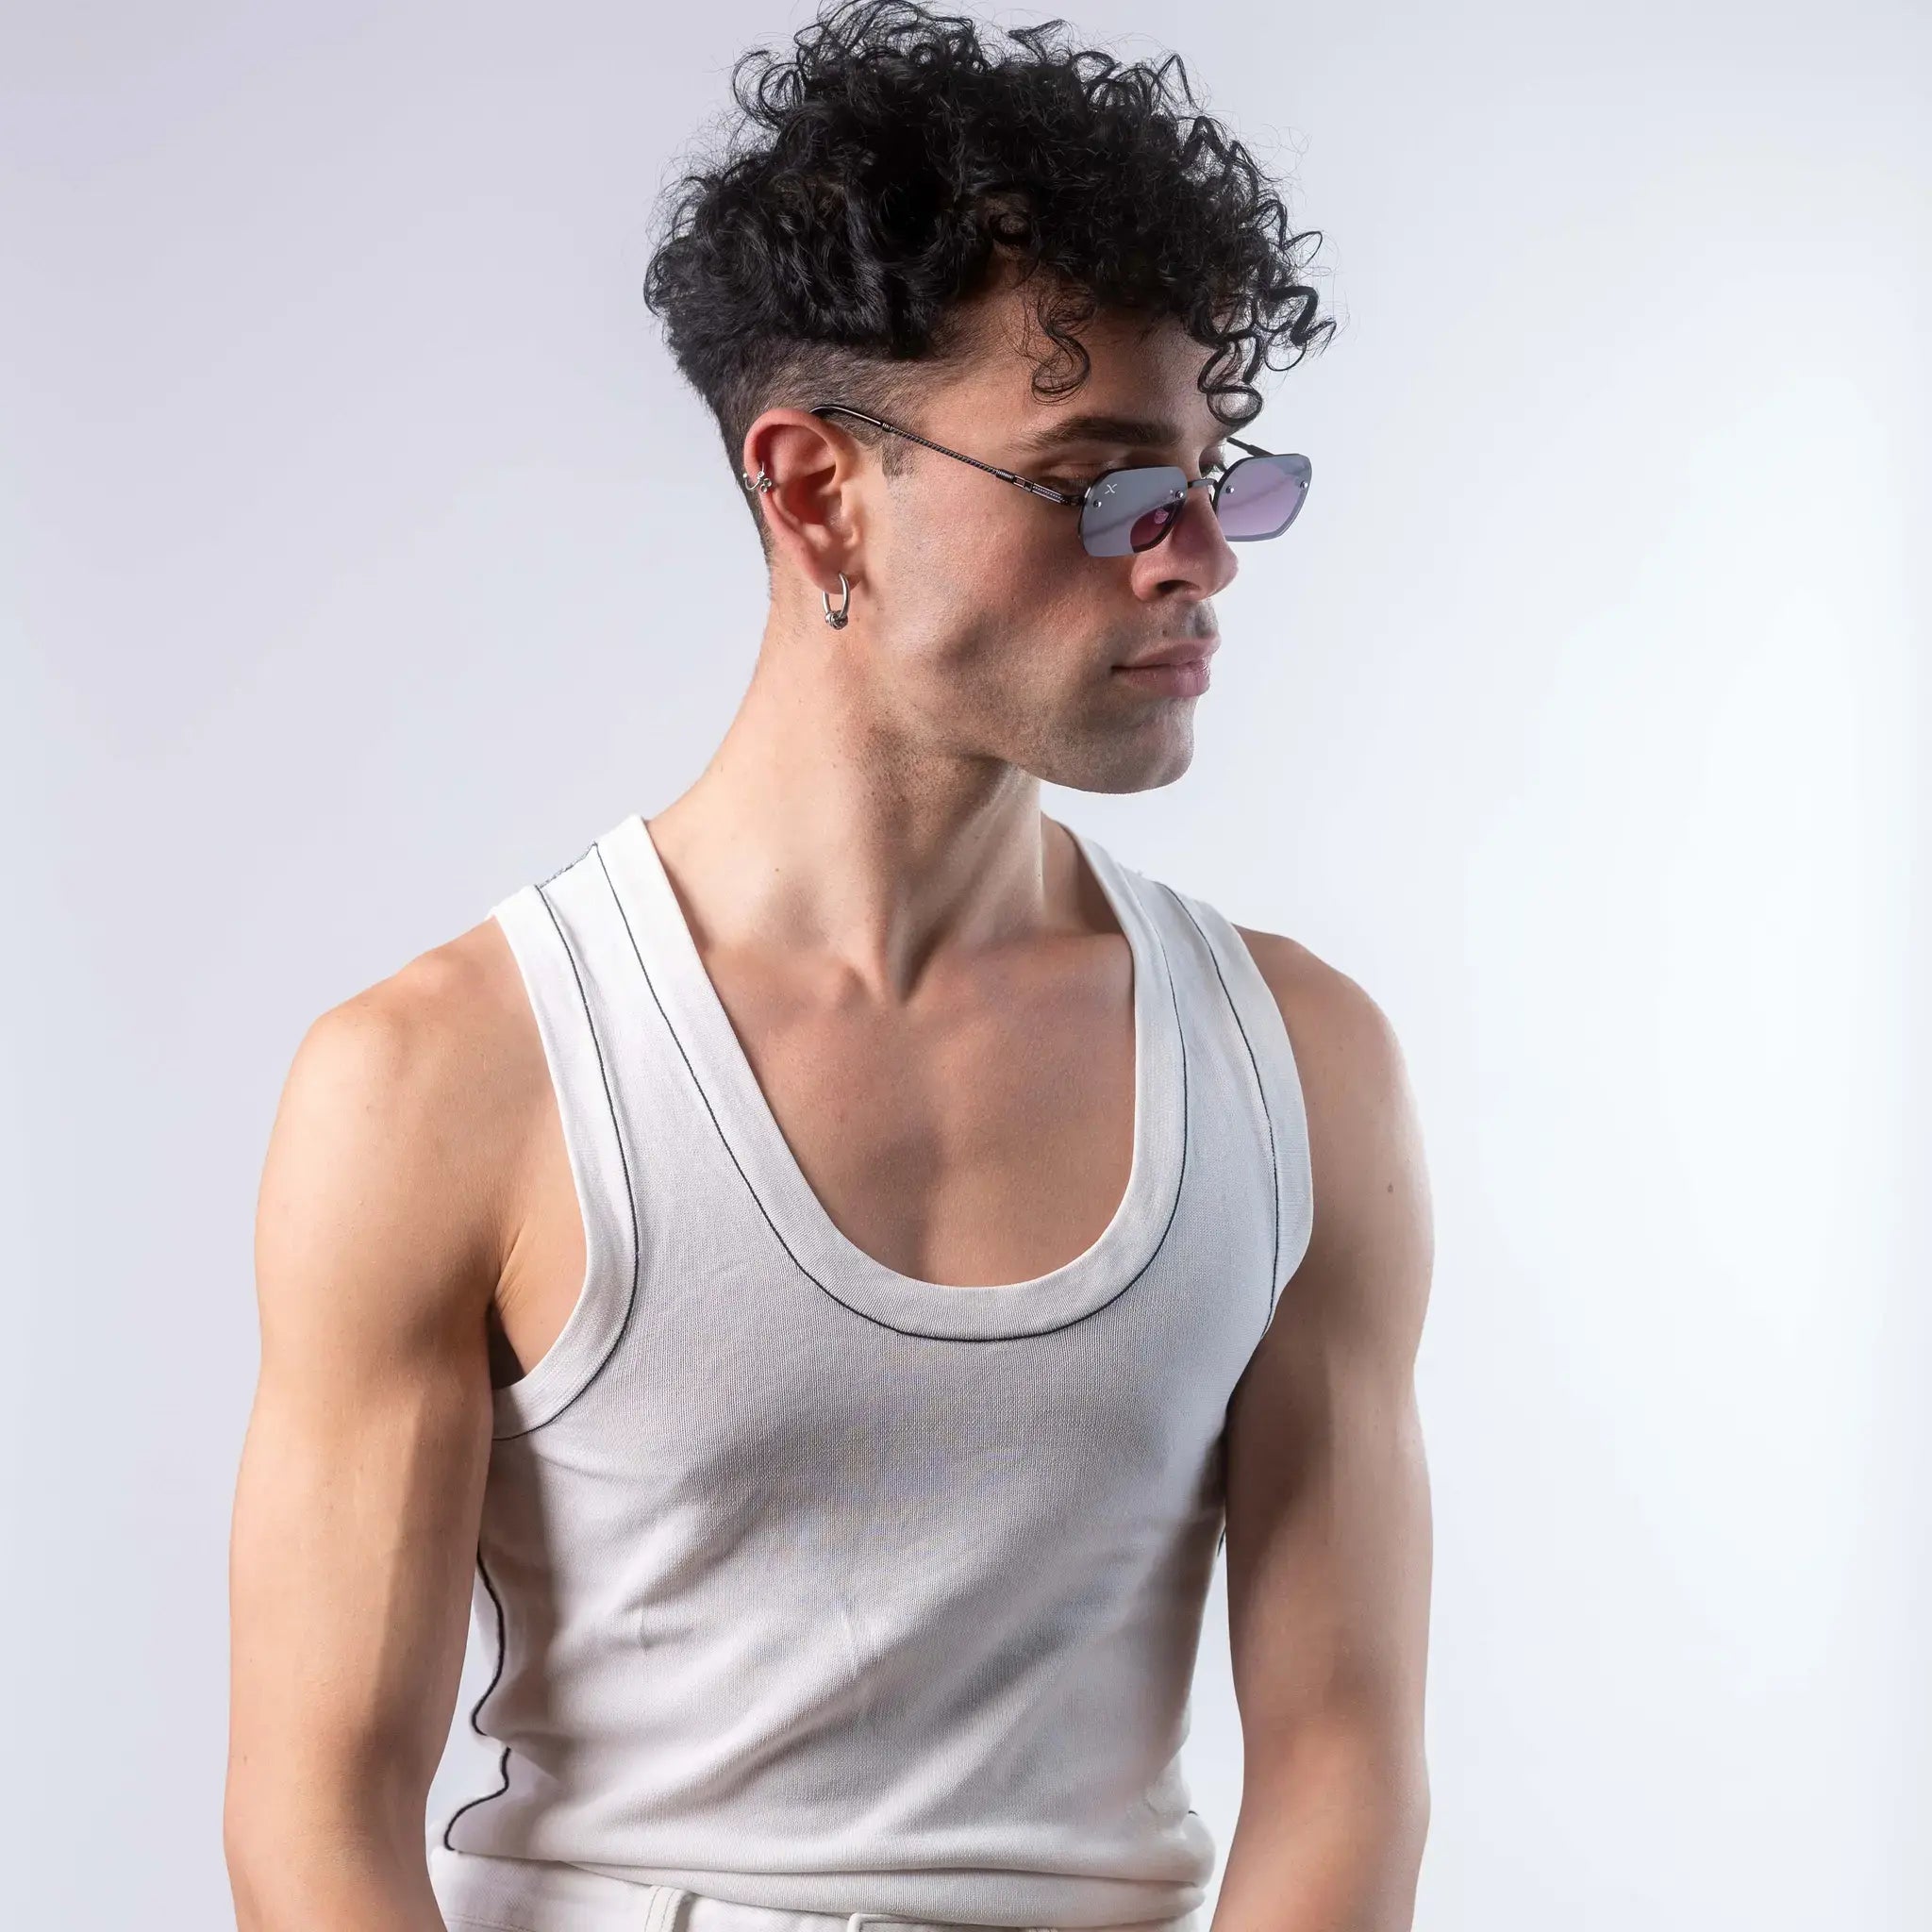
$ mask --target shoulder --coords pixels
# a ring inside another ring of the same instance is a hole
[[[1307,1120],[1314,1228],[1297,1292],[1304,1301],[1319,1299],[1325,1285],[1344,1302],[1372,1294],[1387,1305],[1375,1311],[1411,1342],[1422,1319],[1433,1243],[1428,1182],[1417,1107],[1405,1051],[1386,1010],[1358,981],[1286,936],[1237,926],[1282,1015],[1292,1046]]]
[[[426,1291],[456,1277],[493,1290],[498,1263],[514,1237],[520,1176],[547,1085],[541,1047],[508,943],[493,918],[485,920],[315,1017],[302,1037],[286,1077],[267,1148],[258,1222],[258,1264],[269,1264],[303,1248],[334,1252],[386,1243],[417,1262],[413,1274]]]
[[[388,1112],[422,1116],[447,1109],[459,1096],[467,1096],[466,1113],[492,1115],[529,1083],[535,1041],[514,955],[497,921],[488,917],[466,931],[415,957],[398,970],[324,1012],[311,1023],[298,1048],[294,1063],[308,1084],[346,1089],[365,1100],[381,1098]]]
[[[1385,1081],[1395,1076],[1402,1055],[1388,1015],[1360,983],[1291,937],[1238,924],[1217,905],[1159,879],[1147,882],[1180,909],[1178,914],[1199,929],[1224,961],[1245,951],[1280,1013],[1293,1051],[1297,1074],[1321,1085],[1341,1074]]]
[[[1292,938],[1236,924],[1233,928],[1246,946],[1287,1024],[1300,1071],[1331,1080],[1345,1074],[1352,1081],[1369,1081],[1384,1087],[1398,1077],[1402,1060],[1401,1046],[1386,1011],[1360,983]]]
[[[1162,881],[1150,881],[1171,895],[1224,958],[1245,952],[1260,983],[1251,993],[1235,984],[1228,989],[1246,1011],[1271,997],[1285,1028],[1306,1119],[1316,1228],[1335,1232],[1354,1212],[1375,1212],[1376,1193],[1366,1177],[1399,1166],[1392,1191],[1414,1193],[1422,1184],[1419,1138],[1406,1057],[1390,1016],[1363,984],[1294,938],[1237,924],[1217,906]],[[1379,1190],[1385,1209],[1391,1189]]]

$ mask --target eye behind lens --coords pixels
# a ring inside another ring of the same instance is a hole
[[[1148,547],[1162,535],[1173,513],[1186,498],[1189,483],[1184,472],[1174,465],[1128,466],[1103,473],[1091,486],[1082,508],[1080,533],[1084,547],[1093,556],[1124,556]],[[1161,512],[1165,519],[1150,530],[1147,519]]]

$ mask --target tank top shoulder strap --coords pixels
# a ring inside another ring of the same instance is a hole
[[[1169,947],[1175,957],[1208,961],[1205,983],[1190,990],[1198,997],[1224,1000],[1244,1047],[1266,1128],[1275,1180],[1275,1256],[1269,1308],[1270,1321],[1281,1289],[1303,1260],[1312,1231],[1313,1208],[1310,1157],[1304,1096],[1291,1043],[1280,1008],[1247,944],[1230,920],[1212,904],[1161,881],[1141,878],[1141,899],[1174,935]]]
[[[493,1391],[494,1438],[523,1434],[556,1416],[586,1388],[616,1345],[636,1291],[640,1237],[621,1100],[615,1085],[610,990],[627,942],[595,844],[546,880],[524,885],[490,908],[515,956],[543,1051],[558,1111],[584,1235],[587,1266],[575,1303],[552,1346],[517,1380]]]

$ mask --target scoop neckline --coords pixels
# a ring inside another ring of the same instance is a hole
[[[853,1242],[835,1223],[808,1181],[765,1097],[700,954],[642,813],[634,811],[596,841],[641,969],[702,1099],[758,1208],[795,1266],[833,1300],[875,1322],[914,1334],[974,1341],[1043,1332],[1092,1314],[1135,1283],[1157,1255],[1177,1206],[1186,1145],[1185,1049],[1171,972],[1159,932],[1144,910],[1129,874],[1098,842],[1068,826],[1128,941],[1133,962],[1134,1121],[1131,1165],[1124,1192],[1108,1224],[1083,1252],[1043,1274],[1014,1283],[965,1286],[937,1283],[892,1269]]]

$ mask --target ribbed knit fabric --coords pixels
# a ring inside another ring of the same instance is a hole
[[[561,871],[492,908],[519,960],[557,1091],[589,1254],[580,1296],[552,1349],[519,1380],[497,1391],[471,1632],[494,1667],[469,1722],[501,1750],[491,1786],[458,1804],[431,1838],[455,1850],[549,1860],[751,1904],[1001,1924],[1090,1926],[1179,1916],[1203,1903],[1216,1851],[1179,1768],[1205,1599],[1222,1537],[1225,1405],[1307,1243],[1312,1212],[1303,1098],[1282,1017],[1238,932],[1212,907],[1140,874],[1075,834],[1132,946],[1136,1111],[1130,1179],[1111,1222],[1086,1253],[1033,1281],[991,1287],[941,1286],[895,1273],[844,1238],[805,1181],[716,995],[641,816],[631,814]]]

